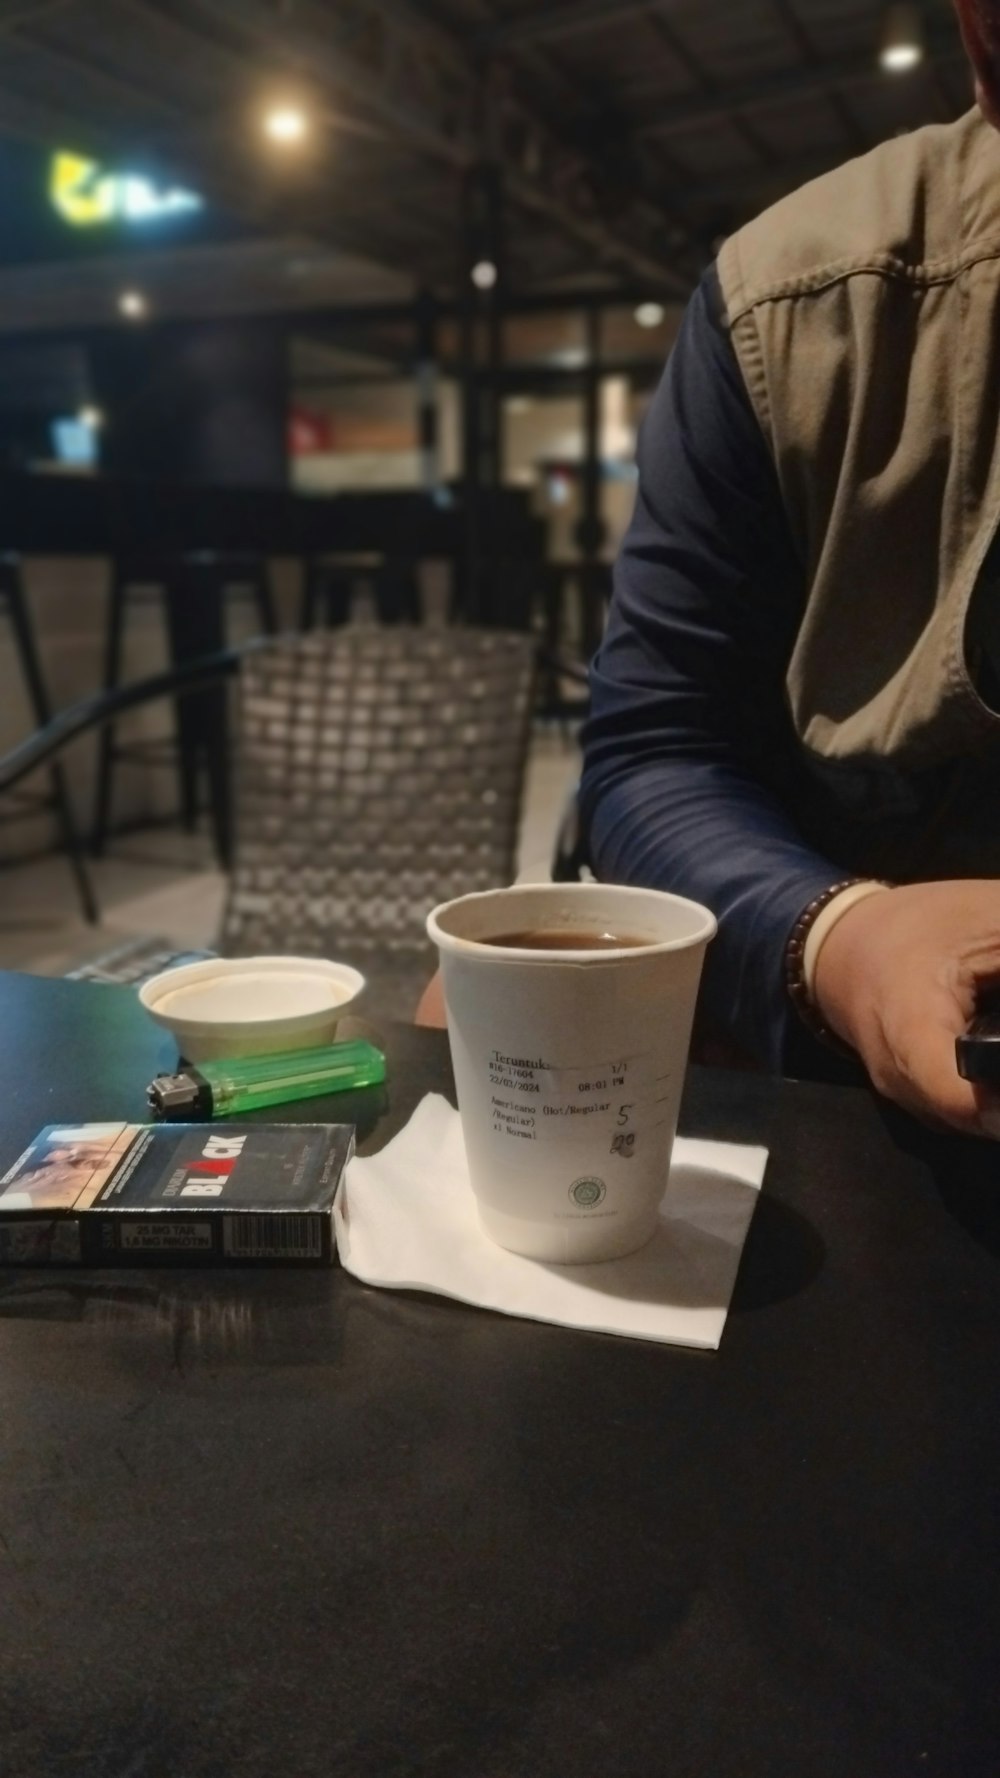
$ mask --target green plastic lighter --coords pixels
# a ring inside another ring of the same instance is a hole
[[[385,1057],[375,1046],[361,1039],[306,1050],[206,1062],[156,1077],[146,1091],[149,1103],[156,1116],[171,1121],[189,1121],[232,1116],[278,1104],[383,1083],[386,1072]]]

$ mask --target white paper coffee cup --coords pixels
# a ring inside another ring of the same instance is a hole
[[[636,1250],[652,1235],[667,1181],[704,951],[717,926],[713,914],[696,903],[657,891],[584,883],[532,885],[469,895],[435,908],[428,918],[428,931],[440,951],[451,1050],[470,1178],[483,1227],[501,1246],[536,1259],[565,1263],[610,1259]],[[505,948],[485,942],[510,933],[555,932],[568,935],[601,932],[644,941],[638,946],[614,950]]]

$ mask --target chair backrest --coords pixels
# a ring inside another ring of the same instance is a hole
[[[509,882],[513,879],[532,707],[535,644],[530,637],[496,630],[346,627],[333,632],[282,638],[250,654],[241,667],[239,736],[235,762],[236,855],[220,941],[225,953],[236,955],[272,950],[338,956],[355,963],[372,981],[374,998],[384,1012],[407,1016],[434,961],[423,927],[427,911],[441,899]]]

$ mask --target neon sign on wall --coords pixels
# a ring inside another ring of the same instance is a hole
[[[73,227],[87,227],[116,222],[140,225],[192,213],[203,209],[203,200],[195,193],[180,187],[159,187],[145,176],[107,171],[94,161],[69,152],[58,152],[52,158],[49,189],[52,206]]]

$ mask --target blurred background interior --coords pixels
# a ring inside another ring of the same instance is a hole
[[[971,104],[969,76],[946,0],[348,0],[0,0],[0,757],[0,966],[59,974],[89,967],[138,976],[155,950],[241,945],[342,950],[342,922],[361,918],[400,939],[429,898],[508,874],[546,876],[575,774],[584,664],[602,633],[614,556],[634,498],[636,432],[694,284],[729,232],[790,189],[892,134],[957,116]],[[523,651],[481,667],[447,645],[460,629],[529,637],[534,676]],[[96,698],[74,741],[53,755],[29,741],[51,715]],[[336,839],[346,828],[388,851],[375,887]],[[403,834],[405,805],[452,842],[426,871],[420,824]],[[98,698],[152,680],[173,694],[187,673],[188,697]],[[243,644],[281,632],[277,678]],[[412,632],[445,640],[421,654]]]

